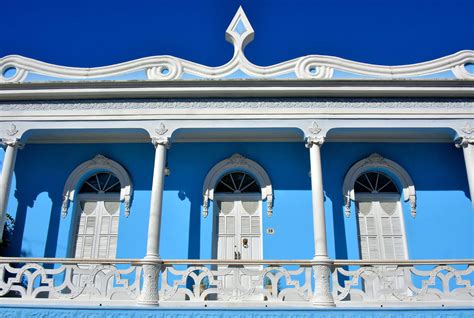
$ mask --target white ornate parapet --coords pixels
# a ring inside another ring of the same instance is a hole
[[[439,261],[432,260],[406,261],[334,261],[334,269],[332,273],[332,292],[337,305],[349,302],[351,306],[376,307],[420,305],[427,306],[437,305],[437,307],[466,305],[472,307],[474,298],[472,280],[472,276],[474,272],[474,261],[451,260]]]
[[[307,307],[319,306],[356,307],[449,307],[462,306],[473,307],[472,278],[474,274],[474,260],[363,261],[359,260],[316,261],[306,260],[225,260],[128,260],[122,259],[110,260],[100,259],[96,260],[27,258],[0,258],[0,304],[31,303],[54,306],[60,304],[117,306],[156,305],[163,307],[190,306],[218,306],[286,307],[290,306]],[[312,275],[324,279],[316,279],[317,284],[312,287]]]
[[[371,78],[382,79],[417,78],[455,79],[474,80],[474,51],[465,50],[451,55],[430,61],[416,64],[397,66],[384,66],[361,63],[336,57],[316,55],[309,55],[265,67],[255,65],[248,60],[244,53],[245,46],[253,40],[254,31],[242,8],[240,7],[226,31],[226,40],[232,43],[234,47],[234,53],[232,59],[226,64],[216,67],[211,67],[199,64],[172,56],[155,56],[143,58],[109,66],[90,68],[79,68],[54,65],[16,55],[7,56],[0,59],[0,83],[96,80],[155,80],[200,79],[269,78],[320,79],[336,79],[340,78],[365,79]]]

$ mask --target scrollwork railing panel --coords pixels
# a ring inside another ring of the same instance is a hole
[[[367,264],[335,265],[332,276],[333,296],[336,301],[345,302],[404,302],[408,303],[419,302],[464,301],[474,301],[474,264],[453,264],[449,265],[437,264],[418,263],[408,264],[390,264]]]
[[[126,264],[78,264],[26,263],[0,263],[0,297],[5,298],[40,299],[81,300],[93,299],[98,300],[135,300],[140,293],[141,266]]]
[[[164,301],[178,301],[182,300],[195,301],[266,301],[279,302],[296,300],[307,301],[311,298],[311,279],[312,267],[297,266],[296,270],[281,266],[239,265],[218,265],[214,266],[208,265],[193,265],[179,268],[174,265],[166,265],[163,270],[161,278],[160,299]]]

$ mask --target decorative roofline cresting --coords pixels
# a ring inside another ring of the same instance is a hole
[[[240,6],[226,31],[226,40],[234,45],[234,53],[232,59],[226,64],[216,67],[210,67],[168,55],[148,57],[108,66],[91,68],[78,68],[55,65],[16,55],[12,55],[0,58],[0,83],[99,80],[176,80],[199,79],[209,80],[216,79],[246,79],[250,78],[285,79],[412,79],[420,78],[437,79],[453,79],[474,80],[474,51],[470,50],[460,51],[454,54],[427,62],[398,66],[385,66],[362,63],[331,56],[311,55],[301,57],[266,67],[255,65],[247,59],[244,52],[245,46],[254,39],[254,31],[242,8]]]

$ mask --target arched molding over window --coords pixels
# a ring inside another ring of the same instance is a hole
[[[74,201],[84,181],[93,174],[100,172],[111,172],[120,182],[120,201],[123,201],[125,205],[125,216],[128,217],[130,211],[133,189],[131,178],[125,169],[118,163],[99,154],[92,159],[83,163],[74,169],[74,170],[69,176],[65,184],[63,192],[62,217],[66,217],[70,201]]]
[[[345,177],[343,185],[343,193],[345,200],[345,213],[348,218],[350,215],[350,209],[351,201],[355,201],[355,192],[354,187],[357,179],[363,174],[370,171],[382,171],[394,176],[399,182],[403,191],[403,197],[405,201],[409,201],[411,209],[411,214],[414,218],[416,215],[416,191],[412,180],[406,170],[392,160],[387,159],[376,153],[373,153],[368,157],[356,163],[350,168]]]
[[[273,211],[273,192],[271,182],[269,177],[265,170],[257,163],[239,154],[234,154],[229,158],[222,161],[217,164],[210,170],[205,179],[203,189],[203,216],[207,218],[208,212],[209,200],[214,200],[214,196],[215,188],[222,177],[231,172],[235,171],[239,171],[247,173],[253,177],[257,182],[261,190],[261,198],[267,202],[267,212],[270,217]]]

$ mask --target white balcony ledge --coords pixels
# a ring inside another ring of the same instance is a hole
[[[158,294],[155,305],[162,307],[192,307],[196,308],[209,307],[271,308],[286,307],[290,308],[314,307],[314,266],[329,266],[331,270],[330,287],[335,306],[364,308],[383,307],[411,308],[422,307],[440,308],[445,307],[474,307],[474,259],[449,260],[383,261],[340,260],[321,262],[309,260],[263,260],[259,261],[225,260],[161,260],[155,261],[132,259],[94,260],[40,258],[0,258],[0,304],[25,304],[91,306],[139,306],[143,303],[143,278],[144,266],[152,266],[159,271]]]

